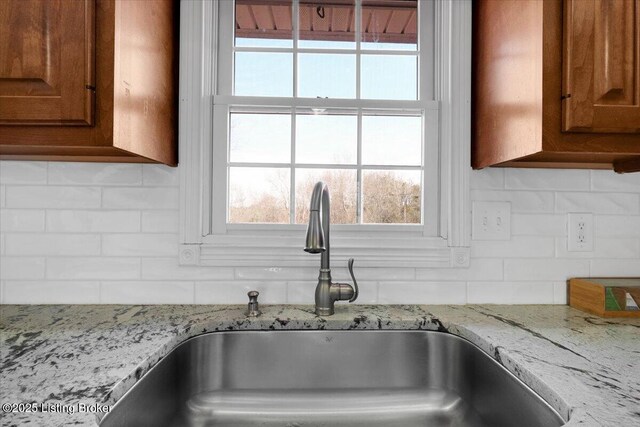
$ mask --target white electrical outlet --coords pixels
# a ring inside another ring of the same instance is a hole
[[[589,213],[568,213],[568,251],[573,252],[593,252],[593,215]]]
[[[507,202],[473,202],[472,209],[472,240],[510,240],[510,235],[511,204]]]

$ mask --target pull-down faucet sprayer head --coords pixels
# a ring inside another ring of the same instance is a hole
[[[329,210],[329,198],[328,189],[325,183],[321,181],[315,184],[310,200],[309,222],[307,227],[306,244],[304,250],[309,253],[321,253],[325,252],[329,243],[325,237],[325,232],[330,231],[323,228],[323,220],[328,228]]]
[[[325,251],[324,232],[320,216],[320,212],[317,210],[310,210],[309,223],[307,229],[305,251],[309,253],[321,253]]]

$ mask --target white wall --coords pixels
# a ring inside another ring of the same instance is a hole
[[[177,263],[178,217],[178,169],[152,165],[23,162],[1,161],[0,165],[1,249],[1,303],[245,303],[247,290],[258,289],[263,303],[312,303],[317,269],[179,267]],[[355,269],[361,290],[360,303],[566,303],[565,279],[572,276],[640,276],[640,174],[617,175],[609,171],[563,170],[489,169],[471,173],[471,200],[510,201],[512,206],[511,241],[473,241],[470,269]],[[595,248],[593,253],[568,253],[566,249],[566,212],[593,212],[595,228]],[[335,279],[347,280],[346,268],[333,265]]]

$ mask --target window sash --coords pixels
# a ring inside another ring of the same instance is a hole
[[[218,1],[217,64],[218,69],[216,89],[215,94],[219,96],[233,96],[234,79],[233,74],[234,52],[291,52],[293,56],[293,98],[297,98],[298,80],[298,53],[315,53],[356,54],[356,100],[360,100],[360,94],[361,56],[365,54],[380,55],[399,55],[418,56],[418,70],[417,75],[418,101],[435,100],[434,84],[435,68],[435,6],[432,0],[421,0],[417,2],[418,14],[418,45],[416,51],[404,51],[365,49],[361,49],[361,6],[362,0],[355,0],[356,49],[325,49],[301,48],[297,47],[298,35],[298,0],[293,0],[292,16],[293,22],[293,48],[234,47],[235,29],[235,18],[226,20],[226,17],[235,17],[235,1]],[[336,101],[336,98],[328,101]]]
[[[219,104],[214,106],[213,142],[211,155],[213,170],[211,194],[213,202],[209,210],[203,209],[203,218],[208,219],[212,233],[225,233],[232,228],[243,227],[257,230],[265,226],[271,227],[275,226],[292,227],[296,225],[290,217],[291,224],[255,224],[249,223],[235,224],[227,222],[229,202],[228,182],[230,166],[249,166],[299,168],[329,168],[358,170],[358,175],[367,170],[422,170],[422,183],[421,208],[422,224],[408,225],[414,232],[424,236],[438,236],[438,230],[440,206],[438,202],[439,174],[439,108],[422,109],[422,133],[423,155],[422,166],[400,165],[381,165],[361,164],[361,151],[359,147],[357,164],[334,164],[330,165],[295,163],[295,149],[292,149],[290,163],[276,163],[230,162],[228,150],[229,130],[229,116],[231,109],[230,105]],[[347,225],[359,227],[369,226],[371,231],[381,231],[401,224],[359,224]],[[290,198],[292,205],[290,209],[290,216],[294,216],[295,189],[294,174],[290,176]],[[346,227],[346,224],[336,224],[331,226],[338,232]],[[358,145],[361,145],[361,130],[358,131]],[[360,203],[357,207],[357,213],[362,212]],[[295,144],[295,136],[292,135],[291,144]],[[357,176],[358,182],[361,183],[361,176]],[[432,107],[436,107],[437,103],[432,102]],[[292,125],[292,134],[295,129]]]

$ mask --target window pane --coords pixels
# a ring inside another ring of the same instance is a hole
[[[240,47],[293,47],[292,26],[292,11],[291,0],[281,0],[277,2],[265,0],[236,0],[235,11],[235,45]]]
[[[421,171],[368,171],[364,170],[363,175],[363,223],[421,223]]]
[[[357,116],[341,115],[296,115],[296,163],[331,164],[355,164],[357,160]]]
[[[382,99],[417,100],[417,57],[413,55],[362,55],[361,62],[361,97],[364,99]]]
[[[406,0],[390,6],[385,0],[363,0],[362,5],[362,40],[361,49],[391,50],[417,50],[417,0]]]
[[[230,162],[280,163],[290,162],[291,154],[291,116],[286,114],[256,114],[232,113],[230,119]]]
[[[342,48],[355,49],[355,1],[337,2],[333,0],[301,0],[299,8],[299,38],[298,47],[303,48],[327,48],[338,49]]]
[[[422,160],[421,117],[397,116],[362,116],[362,162],[366,165],[410,165],[421,166]]]
[[[267,168],[229,167],[229,208],[228,217],[230,223],[290,223],[290,169],[282,168]]]
[[[298,71],[299,75],[298,80],[298,96],[315,98],[317,97],[340,98],[355,98],[356,92],[355,63],[355,55],[347,54],[300,54]]]
[[[235,55],[235,95],[246,96],[274,96],[289,97],[293,96],[293,71],[292,66],[293,62],[291,53],[269,53],[237,52]]]
[[[295,219],[296,223],[304,224],[308,223],[310,198],[314,185],[319,181],[324,181],[329,186],[331,205],[330,218],[332,224],[356,224],[357,195],[357,175],[355,170],[323,169],[296,169],[296,214]]]

